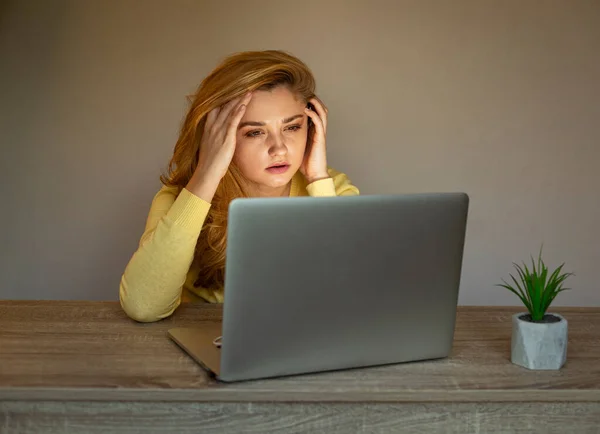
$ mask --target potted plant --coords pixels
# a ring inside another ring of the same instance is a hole
[[[523,261],[523,266],[513,263],[518,273],[518,280],[510,273],[514,286],[502,279],[502,284],[496,285],[506,288],[519,297],[528,312],[522,312],[512,316],[511,362],[529,369],[542,370],[559,370],[566,362],[568,324],[566,319],[557,313],[547,313],[548,308],[559,293],[569,289],[563,287],[564,281],[574,273],[562,273],[564,263],[554,270],[551,274],[542,259],[541,250],[536,264],[532,256],[530,270]]]

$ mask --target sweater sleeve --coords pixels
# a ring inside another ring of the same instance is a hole
[[[359,189],[351,183],[350,179],[343,173],[336,171],[335,169],[329,168],[328,170],[330,177],[316,181],[306,186],[307,191],[309,195],[314,197],[333,196],[350,196],[359,195]]]
[[[198,237],[211,205],[184,188],[177,196],[175,189],[164,187],[154,197],[147,220],[146,226],[138,247],[125,269],[120,282],[119,295],[121,306],[129,317],[140,322],[150,322],[159,320],[171,315],[181,302],[182,289],[192,262]]]

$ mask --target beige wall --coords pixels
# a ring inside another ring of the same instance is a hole
[[[570,282],[575,289],[558,297],[556,304],[600,305],[600,290],[596,273],[600,262],[600,176],[596,170],[600,162],[600,2],[593,0],[521,0],[375,1],[309,0],[299,1],[84,0],[10,1],[0,5],[0,116],[2,184],[0,298],[116,299],[120,275],[139,239],[152,196],[159,187],[158,176],[170,156],[184,108],[185,98],[221,57],[235,50],[285,48],[305,60],[316,74],[319,94],[330,107],[329,155],[332,166],[348,173],[365,194],[464,190],[472,197],[460,300],[461,304],[515,304],[517,298],[493,286],[512,269],[510,263],[536,253],[542,241],[551,266],[563,261],[578,275]]]

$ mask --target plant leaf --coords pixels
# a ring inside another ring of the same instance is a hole
[[[542,304],[545,310],[546,311],[550,305],[557,294],[557,290],[562,280],[559,280],[559,274],[565,264],[561,264],[551,275],[546,285],[544,293],[542,299]]]
[[[548,269],[546,265],[542,259],[542,255],[543,245],[542,245],[539,252],[538,257],[538,269],[539,275],[537,280],[538,282],[538,287],[540,294],[540,313],[539,320],[542,319],[546,311],[545,300],[547,277],[548,273]]]
[[[518,273],[520,278],[523,285],[523,289],[512,275],[511,273],[511,277],[515,283],[519,288],[523,294],[527,301],[526,306],[530,314],[533,316],[533,307],[531,295],[529,291],[527,285],[528,287],[527,279],[525,275],[525,271],[524,271],[519,264],[513,263]]]
[[[512,292],[520,298],[522,302],[528,310],[529,311],[530,311],[530,307],[528,306],[529,304],[527,300],[513,288],[509,285],[505,283],[506,284],[499,284],[496,286],[500,286],[505,288]]]
[[[510,276],[513,281],[518,289],[520,295],[523,300],[525,300],[524,303],[528,310],[530,310],[531,306],[531,302],[527,296],[527,292],[523,289],[519,283],[514,277],[512,274]]]
[[[534,261],[532,256],[531,258],[533,267],[531,271],[528,267],[526,263],[522,263],[525,270],[524,275],[525,275],[527,291],[529,293],[529,297],[531,301],[532,309],[532,313],[531,313],[533,321],[538,321],[539,315],[539,308],[540,296],[537,290],[535,275],[536,270]]]
[[[529,298],[529,295],[526,290],[526,279],[524,278],[523,271],[517,264],[514,264],[519,276],[520,282],[520,283],[517,281],[515,277],[511,274],[510,275],[511,278],[521,293],[529,302],[530,305],[531,301]],[[520,285],[522,284],[523,286]]]

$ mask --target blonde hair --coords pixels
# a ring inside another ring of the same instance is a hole
[[[161,181],[164,185],[177,188],[179,192],[187,185],[197,166],[200,145],[207,114],[212,110],[249,91],[260,90],[270,90],[278,86],[284,86],[306,102],[315,95],[315,81],[312,73],[305,63],[288,53],[278,50],[237,52],[225,58],[201,83],[194,94],[189,97],[191,105],[184,119],[168,170],[168,174],[161,176]],[[227,224],[227,215],[229,203],[236,197],[246,197],[250,195],[248,183],[233,163],[229,168],[219,185],[214,196],[211,207],[197,242],[194,261],[199,265],[200,272],[194,285],[209,288],[222,288],[224,283]]]

